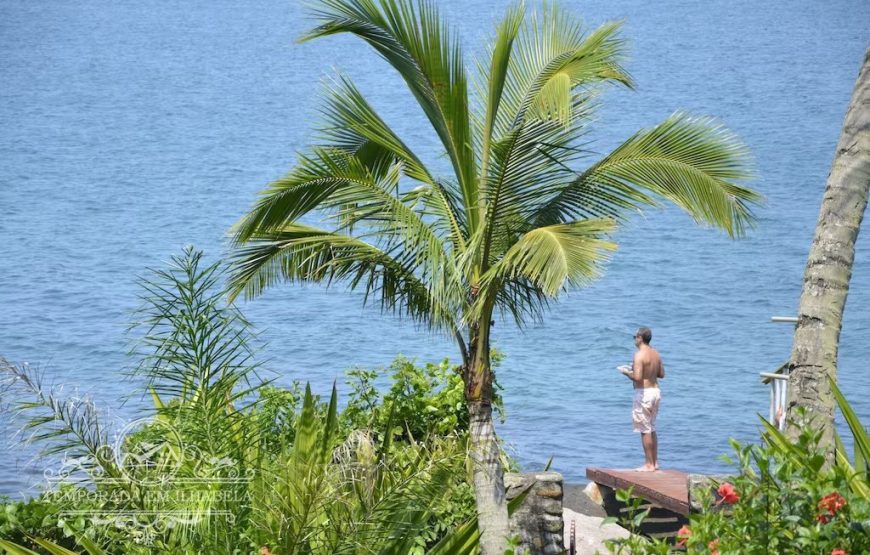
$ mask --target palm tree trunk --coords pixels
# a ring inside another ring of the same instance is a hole
[[[509,533],[507,507],[499,448],[493,424],[491,403],[469,402],[468,407],[470,419],[469,428],[471,440],[471,452],[473,463],[473,484],[478,514],[478,526],[481,532],[480,547],[480,555],[503,555],[507,545],[507,538]]]
[[[790,363],[789,407],[805,407],[813,419],[813,426],[822,431],[822,447],[831,451],[833,444],[834,420],[834,402],[828,378],[835,378],[839,337],[852,269],[856,241],[867,202],[870,185],[870,49],[867,50],[849,106],[826,187],[805,273]],[[794,438],[799,432],[796,426],[789,426],[789,433]]]
[[[492,379],[489,338],[490,321],[488,311],[484,311],[484,319],[472,328],[471,349],[472,358],[465,371],[466,399],[469,415],[469,431],[471,443],[470,453],[473,465],[473,481],[478,517],[478,525],[480,532],[480,555],[503,555],[507,547],[509,524],[500,452],[492,417]]]

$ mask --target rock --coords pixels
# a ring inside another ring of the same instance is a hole
[[[564,549],[570,549],[571,526],[573,521],[575,527],[576,549],[577,555],[594,555],[599,552],[608,553],[604,543],[608,539],[626,538],[630,536],[629,531],[618,525],[609,523],[602,526],[603,518],[581,514],[565,507],[563,511],[564,531]]]
[[[563,535],[562,500],[562,475],[554,472],[540,472],[524,474],[504,474],[507,500],[515,498],[530,487],[527,495],[520,506],[510,518],[511,533],[519,536],[520,540],[516,553],[527,555],[544,555],[561,552]]]
[[[581,514],[589,516],[595,516],[603,518],[607,516],[602,505],[603,499],[597,484],[591,483],[584,486],[577,484],[565,484],[563,487],[563,506]]]

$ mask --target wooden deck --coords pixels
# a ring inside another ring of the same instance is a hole
[[[654,472],[638,472],[633,470],[619,469],[586,468],[586,477],[591,481],[615,490],[633,488],[633,494],[665,509],[684,516],[689,515],[689,505],[687,483],[687,474],[676,470],[662,470]]]

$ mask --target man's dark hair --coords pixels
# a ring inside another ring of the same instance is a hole
[[[651,339],[652,335],[651,329],[647,327],[641,327],[637,329],[636,335],[640,337],[645,344],[650,344]]]

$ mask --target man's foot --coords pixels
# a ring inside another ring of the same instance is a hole
[[[643,466],[636,468],[635,471],[642,472],[652,472],[656,470],[657,470],[657,468],[653,466],[649,465],[643,465]]]

